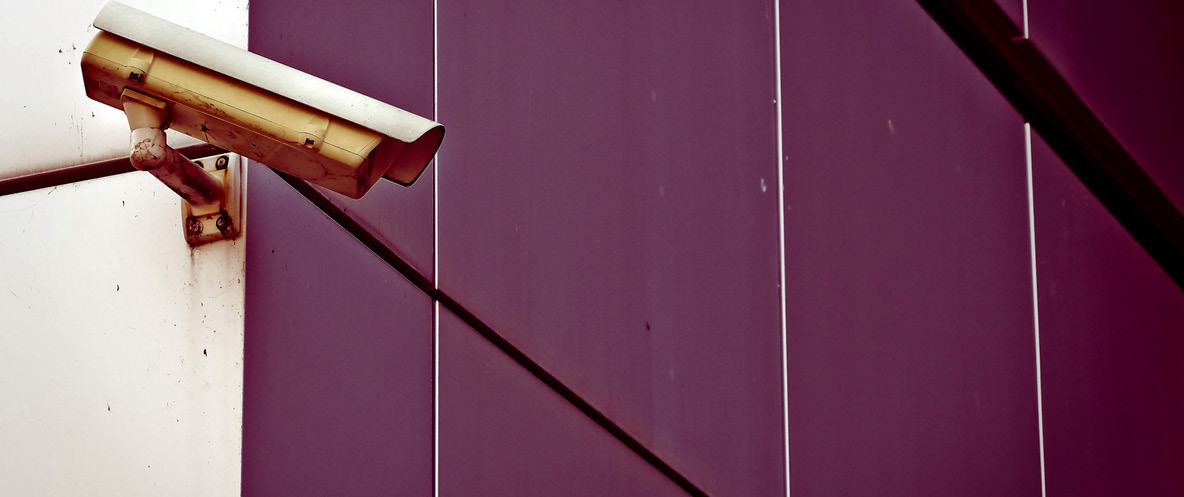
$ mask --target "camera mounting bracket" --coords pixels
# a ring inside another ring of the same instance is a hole
[[[214,202],[207,204],[195,204],[182,200],[182,220],[187,242],[193,246],[225,239],[234,239],[242,232],[244,218],[243,199],[244,187],[243,160],[239,155],[231,153],[223,153],[212,156],[197,158],[193,162],[221,183],[223,195]]]
[[[167,145],[165,132],[171,117],[169,105],[163,101],[126,88],[120,99],[129,123],[132,144],[129,159],[134,167],[151,173],[182,198],[182,222],[186,240],[192,246],[224,239],[233,239],[241,232],[243,181],[241,158],[235,154],[225,153],[192,161]]]

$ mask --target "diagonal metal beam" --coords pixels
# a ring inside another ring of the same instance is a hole
[[[435,288],[433,282],[330,200],[321,192],[305,181],[275,169],[277,175],[359,241],[433,300],[452,313],[579,410],[589,418],[693,497],[709,495],[613,420],[531,358],[463,305],[441,289]]]
[[[1184,290],[1184,216],[1147,174],[1118,140],[994,0],[916,0],[1032,126],[1094,195],[1177,284]]]

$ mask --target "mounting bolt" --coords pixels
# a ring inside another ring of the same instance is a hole
[[[219,216],[216,221],[216,226],[225,236],[230,228],[231,230],[232,225],[231,221],[227,213],[224,210]]]
[[[187,220],[186,229],[187,233],[192,236],[200,235],[203,231],[203,223],[195,217],[189,217]]]
[[[228,162],[228,158],[225,156],[219,156],[216,160],[215,166],[216,170],[223,170],[227,168]]]

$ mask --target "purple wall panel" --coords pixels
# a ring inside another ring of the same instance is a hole
[[[1184,294],[1100,205],[1042,141],[1034,139],[1034,157],[1046,460],[1049,496],[1132,495],[1184,495],[1184,362]],[[1178,117],[1184,110],[1184,33],[1178,27],[1184,4],[1172,1],[1149,2],[1033,0],[1030,5],[1032,39],[1177,206],[1184,206],[1184,169],[1180,168],[1178,140],[1184,128]]]
[[[1184,342],[1184,294],[1072,174],[1041,139],[1034,140],[1034,170],[1042,367],[1042,387],[1048,496],[1094,496],[1113,495],[1184,496]]]
[[[357,495],[432,495],[433,421],[432,307],[429,299],[266,168],[252,163],[249,168],[249,229],[247,237],[242,486],[244,496]]]
[[[1180,28],[1180,19],[1184,17],[1184,3],[1176,0],[1146,0],[1142,1],[1098,0],[1087,2],[1068,0],[1030,0],[1029,11],[1032,40],[1124,145],[1178,208],[1184,205],[1184,167],[1180,167],[1179,143],[1184,126],[1179,117],[1184,113],[1184,31]]]
[[[434,116],[433,2],[429,0],[409,0],[374,2],[333,2],[298,0],[252,2],[250,8],[249,47],[252,51],[430,119]],[[382,179],[362,200],[354,200],[325,190],[325,194],[428,277],[433,276],[434,242],[434,172],[430,167],[412,187],[406,188]]]
[[[915,2],[782,2],[781,18],[785,169],[790,457],[790,482],[794,497],[821,495],[1040,495],[1040,481],[1033,318],[1022,119]]]
[[[686,495],[683,490],[474,331],[446,310],[442,310],[440,321],[440,497],[545,495],[590,496],[612,495],[659,496]]]
[[[766,495],[783,493],[783,481],[776,147],[772,2],[495,2],[467,0],[439,5],[439,99],[441,120],[451,127],[440,157],[440,286],[705,491],[718,495]]]

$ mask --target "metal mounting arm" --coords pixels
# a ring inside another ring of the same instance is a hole
[[[220,201],[223,197],[223,185],[205,170],[167,145],[165,132],[168,122],[168,107],[165,102],[130,90],[124,90],[121,99],[131,130],[131,147],[130,160],[134,167],[152,174],[193,206],[207,205]]]
[[[241,164],[235,155],[225,154],[193,162],[167,145],[165,131],[170,122],[170,109],[166,102],[125,88],[120,99],[131,129],[131,150],[129,159],[134,168],[151,173],[182,198],[182,222],[187,242],[194,245],[235,237],[241,232],[242,188]]]

